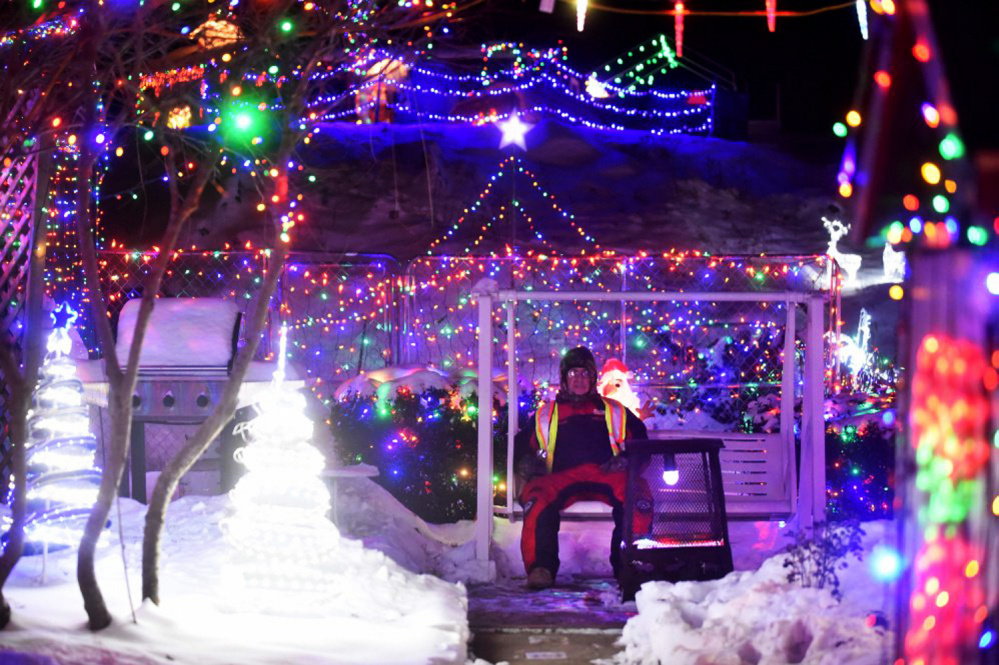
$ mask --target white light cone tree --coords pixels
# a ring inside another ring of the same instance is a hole
[[[225,573],[229,599],[238,602],[239,609],[265,613],[301,615],[318,615],[336,593],[337,576],[333,558],[340,544],[340,532],[327,517],[330,506],[330,493],[320,476],[325,464],[324,456],[312,444],[314,423],[305,414],[305,395],[283,384],[287,329],[282,328],[278,364],[272,383],[255,406],[258,416],[236,428],[246,445],[237,449],[234,456],[248,470],[230,493],[234,513],[222,522],[223,533],[236,550],[236,557]]]
[[[69,355],[72,345],[69,330],[78,316],[68,304],[62,304],[52,314],[55,326],[48,340],[47,352],[39,372],[39,379],[32,396],[32,405],[27,415],[25,556],[78,546],[85,525],[96,499],[102,472],[95,465],[96,439],[90,431],[89,412],[83,401],[84,389],[76,374],[76,363]],[[11,524],[6,519],[3,525],[4,543]],[[12,476],[9,482],[9,493],[13,493]]]

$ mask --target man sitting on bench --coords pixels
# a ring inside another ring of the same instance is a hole
[[[610,561],[616,578],[620,570],[627,462],[620,454],[626,439],[647,439],[646,428],[639,418],[617,401],[600,396],[596,391],[597,371],[595,359],[587,347],[577,347],[566,353],[560,364],[561,383],[555,400],[543,403],[516,438],[518,453],[517,475],[523,489],[517,498],[525,510],[521,547],[529,588],[539,590],[551,587],[559,566],[558,538],[560,511],[579,501],[598,501],[611,506],[614,523],[610,549]],[[634,519],[637,533],[647,530],[651,515],[651,503],[639,501]]]

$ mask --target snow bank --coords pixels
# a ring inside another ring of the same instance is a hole
[[[768,559],[757,572],[733,572],[721,580],[706,582],[646,583],[635,597],[639,615],[626,624],[621,638],[625,650],[612,661],[618,665],[661,662],[676,665],[727,665],[793,663],[820,665],[877,665],[888,661],[890,641],[882,630],[869,627],[863,617],[857,616],[834,599],[828,589],[801,588],[787,582],[782,555]]]
[[[23,558],[4,590],[15,612],[12,625],[0,634],[0,662],[79,664],[102,662],[119,665],[239,663],[243,665],[355,663],[397,664],[466,661],[468,599],[464,585],[442,581],[474,581],[473,522],[439,525],[425,523],[369,478],[337,478],[336,519],[345,543],[337,563],[342,575],[342,593],[332,601],[335,617],[319,619],[247,613],[220,595],[221,572],[231,556],[217,526],[230,510],[227,497],[183,497],[171,505],[162,543],[161,606],[138,603],[144,506],[128,499],[120,500],[122,515],[109,532],[116,540],[99,558],[97,575],[116,622],[97,635],[88,632],[75,577],[75,553],[50,554],[43,573],[41,557]],[[872,665],[887,662],[890,636],[864,623],[871,611],[893,616],[891,589],[872,580],[868,556],[839,572],[845,599],[838,604],[827,590],[806,589],[787,583],[779,551],[789,543],[788,529],[777,522],[731,522],[730,529],[736,571],[720,581],[644,584],[632,606],[639,612],[624,628],[620,654],[604,665],[659,663],[702,665],[802,663],[813,665]],[[610,522],[565,522],[560,533],[561,560],[560,583],[574,575],[611,577],[608,556]],[[500,578],[517,586],[524,576],[519,549],[521,524],[496,518],[492,554]],[[864,550],[889,540],[890,522],[865,523]],[[600,598],[606,606],[622,606],[615,593]],[[135,604],[136,624],[131,621],[129,596]],[[120,524],[124,549],[116,542]],[[16,652],[35,658],[24,662]]]
[[[13,624],[0,634],[0,662],[17,662],[15,653],[30,653],[66,665],[100,662],[134,664],[165,663],[266,665],[292,663],[376,663],[384,665],[436,662],[465,662],[468,633],[466,588],[406,570],[384,554],[343,538],[337,562],[341,585],[326,618],[281,616],[246,612],[221,593],[223,570],[232,557],[218,524],[230,511],[228,497],[184,497],[171,504],[162,543],[160,606],[139,603],[142,529],[146,507],[127,499],[121,499],[121,521],[113,512],[112,536],[121,531],[124,549],[116,541],[105,547],[97,565],[98,578],[115,621],[109,629],[93,635],[85,627],[86,618],[75,579],[76,554],[69,550],[50,555],[44,565],[41,557],[23,557],[4,590],[13,608]],[[133,624],[130,599],[136,610]]]

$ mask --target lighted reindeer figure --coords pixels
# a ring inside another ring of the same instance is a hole
[[[894,283],[904,282],[906,270],[906,255],[904,251],[897,251],[892,247],[891,243],[886,243],[883,252],[883,270],[886,279]]]
[[[839,220],[830,220],[823,217],[824,226],[831,236],[828,245],[827,254],[835,261],[847,276],[846,285],[857,285],[856,276],[861,266],[862,256],[855,254],[845,254],[840,252],[837,245],[840,238],[846,235],[851,228],[851,224],[844,224]]]

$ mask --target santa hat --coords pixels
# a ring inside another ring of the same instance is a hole
[[[609,358],[604,364],[601,371],[601,374],[606,374],[612,371],[617,371],[626,374],[629,372],[629,368],[620,360],[615,358]]]

